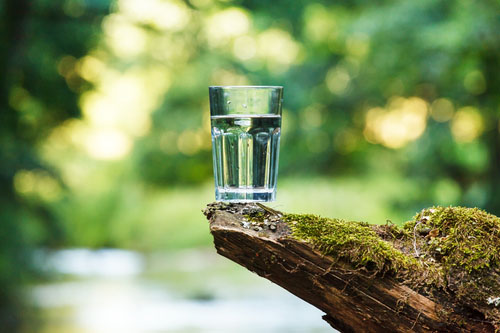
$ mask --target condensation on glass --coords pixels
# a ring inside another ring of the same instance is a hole
[[[279,146],[281,126],[281,116],[283,93],[283,88],[279,86],[213,86],[209,88],[211,119],[211,127],[213,150],[213,163],[215,183],[215,195],[217,201],[235,201],[239,202],[260,201],[274,201],[276,197],[276,185],[277,181]]]

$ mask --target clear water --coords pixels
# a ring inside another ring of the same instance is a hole
[[[273,115],[225,115],[225,116],[211,116],[215,186],[216,190],[216,200],[223,201],[275,201],[278,165],[279,145],[281,125],[281,116]]]

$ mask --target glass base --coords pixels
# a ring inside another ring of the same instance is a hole
[[[235,202],[266,202],[275,201],[276,197],[276,189],[261,189],[251,188],[247,189],[235,188],[216,188],[215,195],[216,201]]]

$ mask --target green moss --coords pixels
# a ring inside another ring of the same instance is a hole
[[[427,262],[433,261],[439,267],[446,281],[446,290],[454,295],[458,301],[474,308],[496,323],[500,323],[500,312],[497,306],[493,305],[490,300],[500,296],[500,218],[476,208],[454,207],[434,207],[423,210],[415,216],[413,220],[406,223],[404,229],[420,235],[424,230],[430,230],[426,236],[417,238],[418,250]]]
[[[340,259],[344,259],[351,263],[356,267],[365,267],[378,272],[397,272],[403,270],[407,270],[421,266],[416,259],[406,255],[394,248],[392,244],[386,241],[382,240],[376,232],[370,228],[368,224],[361,222],[347,221],[339,219],[325,218],[313,215],[285,214],[282,219],[290,225],[293,237],[309,242],[325,254]]]
[[[435,258],[447,269],[458,268],[469,273],[498,265],[500,261],[500,219],[477,208],[453,207],[433,207],[424,210],[417,214],[412,221],[406,223],[403,229],[421,234],[423,230],[430,230],[430,234],[426,236],[426,241],[419,243],[420,251]]]
[[[452,207],[433,207],[423,210],[401,228],[394,225],[378,226],[371,226],[365,223],[326,218],[313,215],[285,214],[282,218],[291,228],[293,237],[310,243],[316,248],[335,259],[347,261],[355,268],[363,267],[376,273],[391,273],[412,287],[430,295],[437,291],[444,292],[465,307],[472,307],[493,323],[500,325],[500,308],[492,300],[500,299],[500,241],[500,218],[476,208]]]

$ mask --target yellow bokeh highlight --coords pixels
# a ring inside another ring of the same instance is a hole
[[[297,121],[297,117],[296,117],[295,113],[291,112],[287,109],[283,107],[282,114],[284,115],[282,119],[281,132],[281,139],[280,139],[282,143],[287,142],[288,138],[290,138],[289,133],[293,133],[296,129],[298,125],[299,121]]]
[[[60,198],[62,191],[58,181],[45,170],[18,170],[14,177],[14,188],[16,192],[22,195],[35,195],[47,201],[54,201]]]
[[[79,59],[76,65],[76,69],[79,75],[86,80],[90,82],[97,82],[97,80],[103,72],[105,70],[106,66],[101,60],[96,57],[89,55]]]
[[[323,124],[324,120],[323,114],[322,109],[323,111],[323,106],[318,104],[307,106],[301,114],[301,127],[307,130],[312,129],[318,128]]]
[[[165,93],[170,87],[172,75],[169,68],[161,63],[135,66],[119,71],[103,61],[98,49],[77,61],[75,67],[78,74],[85,79],[94,83],[94,88],[80,96],[79,104],[82,110],[83,120],[80,130],[80,138],[74,145],[78,146],[92,158],[104,160],[115,160],[123,158],[131,152],[134,138],[146,135],[151,130],[151,113],[158,108]],[[183,4],[173,1],[126,1],[119,2],[119,13],[109,15],[103,22],[103,29],[105,34],[104,45],[113,51],[118,58],[126,60],[131,57],[143,56],[148,45],[148,40],[151,36],[139,24],[151,25],[159,29],[172,29],[180,27],[187,22],[189,9]]]
[[[425,130],[427,122],[427,104],[423,99],[416,97],[405,98],[397,97],[392,99],[385,108],[373,108],[368,111],[366,115],[364,133],[366,140],[372,143],[378,143],[390,148],[396,149],[404,146],[420,137]]]
[[[243,75],[236,73],[233,71],[222,69],[218,69],[213,72],[211,81],[216,85],[249,85],[249,80]]]
[[[206,8],[210,7],[214,4],[213,0],[190,0],[190,3],[194,6],[198,8]]]
[[[454,112],[454,108],[453,103],[449,100],[444,98],[440,98],[436,100],[431,104],[430,111],[431,117],[435,120],[439,122],[445,122],[450,120],[453,116]]]
[[[233,53],[235,57],[243,61],[248,60],[254,58],[257,52],[257,44],[255,38],[248,36],[241,36],[236,38],[233,45]]]
[[[134,136],[140,136],[145,134],[149,131],[151,124],[149,114],[140,112],[140,109],[137,111],[131,107],[129,108],[125,107],[121,108],[120,105],[126,105],[126,100],[116,100],[111,97],[92,92],[83,96],[82,108],[86,119],[90,122],[91,126],[98,127],[104,127],[120,129]],[[130,104],[134,105],[138,104]]]
[[[166,34],[159,36],[155,36],[153,43],[150,43],[148,50],[148,56],[152,56],[153,58],[162,62],[166,65],[172,66],[173,65],[177,68],[181,68],[184,64],[188,62],[190,55],[192,55],[195,50],[192,43],[190,43],[187,39],[181,38],[172,34]]]
[[[81,146],[84,141],[87,129],[85,124],[82,120],[78,119],[71,119],[67,120],[57,127],[52,130],[52,131],[46,140],[44,146],[44,153],[51,155],[53,152],[55,156],[50,156],[54,158],[61,156],[60,152],[72,146]]]
[[[107,76],[102,78],[102,82],[97,89],[83,94],[80,99],[80,104],[85,118],[92,126],[114,128],[119,129],[133,136],[141,136],[146,134],[150,131],[151,123],[150,114],[158,105],[161,101],[162,94],[167,90],[170,85],[169,72],[163,68],[151,68],[147,70],[141,70],[131,71],[124,73],[116,73],[110,72]]]
[[[209,105],[207,104],[203,109],[202,121],[202,125],[201,127],[204,132],[208,134],[211,134],[211,122]]]
[[[351,79],[349,72],[342,66],[337,66],[331,68],[327,73],[325,80],[327,86],[330,91],[335,94],[340,95],[344,93],[348,87]]]
[[[75,161],[83,156],[98,160],[107,160],[111,161],[123,159],[130,154],[137,138],[148,134],[151,129],[151,115],[161,104],[172,82],[174,73],[182,63],[188,61],[190,52],[194,48],[183,35],[195,11],[181,0],[117,0],[114,13],[107,15],[102,22],[103,36],[99,46],[80,59],[68,55],[61,58],[58,64],[58,71],[69,84],[82,82],[80,78],[93,83],[92,89],[80,94],[79,103],[82,113],[82,119],[67,121],[53,129],[43,145],[44,156],[60,165],[61,173],[69,184],[76,184],[84,174],[89,174]],[[34,109],[35,101],[21,89],[12,92],[11,101],[19,110]],[[174,133],[175,137],[162,138],[162,149],[177,152],[178,135]],[[202,139],[201,131],[194,131],[195,149],[203,149],[206,145]],[[250,23],[248,16],[243,10],[237,10],[245,17],[237,35],[247,31]],[[186,152],[193,149],[184,135],[181,145]],[[204,3],[208,5],[213,1],[208,0]],[[173,144],[167,145],[169,139]]]
[[[481,135],[484,130],[484,126],[483,119],[480,113],[477,108],[469,106],[461,108],[457,111],[452,120],[450,125],[452,134],[455,140],[459,142],[471,142]]]
[[[362,58],[369,53],[370,45],[370,40],[368,36],[364,34],[357,34],[346,37],[346,50],[349,55],[358,58]]]
[[[112,14],[106,17],[105,17],[102,24],[106,39],[106,42],[117,56],[127,58],[136,57],[145,51],[148,37],[147,33],[141,28],[130,22],[122,15],[116,14]]]
[[[202,131],[185,130],[178,136],[177,141],[177,148],[180,153],[187,155],[193,155],[199,151],[204,145],[203,140],[204,136]]]
[[[212,146],[212,143],[211,134],[206,132],[203,128],[201,128],[197,130],[197,134],[196,134],[201,142],[201,149],[206,150],[211,150]]]
[[[268,69],[273,72],[282,72],[288,69],[291,64],[297,59],[299,52],[299,45],[292,37],[289,33],[283,30],[274,28],[265,31],[258,35],[257,41],[258,49],[257,53],[260,58],[267,61]]]
[[[87,132],[83,144],[88,154],[95,159],[108,160],[117,160],[121,159],[130,153],[133,143],[130,137],[120,131],[113,129],[92,129]]]
[[[169,71],[164,67],[152,67],[148,68],[132,69],[121,73],[108,69],[103,70],[94,89],[80,96],[80,101],[83,117],[82,121],[67,122],[54,129],[47,142],[48,146],[47,151],[64,149],[59,142],[64,142],[80,148],[92,158],[103,160],[116,160],[121,159],[128,155],[132,148],[134,138],[148,133],[151,127],[151,113],[158,107],[164,93],[170,86]],[[83,70],[89,60],[84,59],[81,66]]]
[[[224,43],[230,38],[232,38],[246,34],[249,30],[251,25],[250,16],[244,9],[233,7],[217,12],[208,18],[205,25],[206,37],[210,45],[217,46]]]
[[[128,18],[135,22],[149,25],[160,30],[170,30],[175,31],[183,29],[189,22],[190,18],[190,11],[186,4],[181,1],[165,0],[119,0],[118,4],[120,12]]]
[[[335,39],[338,33],[337,30],[337,26],[336,22],[334,18],[324,6],[318,3],[307,5],[304,16],[304,32],[308,40],[311,40],[315,42],[326,42]]]

